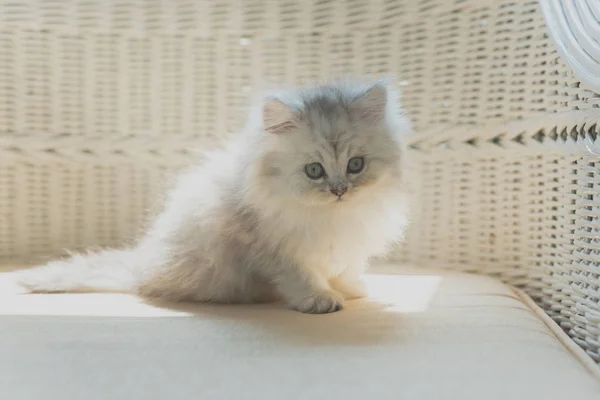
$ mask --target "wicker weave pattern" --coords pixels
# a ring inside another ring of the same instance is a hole
[[[386,1],[270,2],[230,1],[199,2],[194,0],[158,1],[30,1],[0,2],[0,123],[0,131],[17,134],[109,136],[136,135],[212,135],[225,131],[238,131],[244,121],[248,96],[255,88],[270,83],[297,83],[346,74],[395,73],[404,92],[406,106],[420,131],[437,124],[478,124],[484,120],[532,118],[550,112],[597,107],[600,101],[596,94],[580,89],[569,70],[560,62],[544,31],[544,21],[535,1],[428,1],[406,0]]]
[[[600,251],[599,220],[600,144],[596,139],[600,131],[600,110],[569,112],[504,124],[451,129],[415,138],[412,142],[413,171],[410,184],[415,196],[414,222],[406,240],[395,255],[402,261],[433,267],[442,265],[448,268],[497,276],[514,285],[525,288],[568,333],[596,359],[600,361],[600,327],[598,323],[600,316]]]
[[[394,74],[418,133],[412,140],[410,153],[415,162],[411,186],[416,196],[413,227],[395,256],[404,261],[490,274],[527,289],[591,356],[600,361],[600,280],[598,228],[600,219],[600,150],[596,141],[600,119],[600,95],[584,89],[562,61],[545,31],[545,23],[536,0],[352,0],[306,1],[170,0],[0,1],[0,262],[30,262],[91,245],[115,246],[136,235],[161,192],[165,175],[198,157],[190,148],[212,146],[224,132],[235,132],[243,125],[249,97],[255,89],[274,83],[300,83],[348,74]]]

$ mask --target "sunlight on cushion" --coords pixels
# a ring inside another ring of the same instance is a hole
[[[145,303],[142,299],[132,295],[107,293],[63,294],[26,294],[13,280],[13,275],[3,272],[0,276],[0,315],[78,316],[127,317],[160,317],[189,316],[194,314],[194,306],[180,307],[176,309],[159,307]],[[386,311],[404,313],[416,313],[426,311],[434,296],[442,280],[441,276],[397,275],[366,275],[365,280],[369,293],[368,299],[347,302],[347,309],[358,309],[375,306]]]
[[[434,275],[428,276],[412,275],[408,276],[396,275],[366,275],[365,280],[369,294],[369,299],[379,303],[384,306],[386,310],[395,312],[410,313],[424,312],[428,309],[442,281],[442,277]]]

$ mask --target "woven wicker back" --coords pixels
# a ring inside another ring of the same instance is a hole
[[[594,143],[598,132],[600,95],[584,89],[562,61],[546,33],[545,22],[536,0],[352,0],[306,1],[172,0],[0,1],[0,262],[30,262],[93,245],[114,247],[135,236],[161,192],[165,175],[198,157],[189,149],[210,146],[225,132],[236,132],[244,123],[249,96],[256,88],[275,83],[300,83],[348,74],[394,74],[417,132],[410,145],[414,168],[410,185],[415,194],[414,222],[405,244],[394,254],[401,260],[495,275],[527,289],[595,359],[600,359],[599,255],[600,181],[600,148]]]

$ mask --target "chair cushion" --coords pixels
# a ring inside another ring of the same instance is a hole
[[[18,294],[9,274],[0,274],[0,389],[5,399],[336,399],[568,399],[600,399],[600,370],[528,297],[491,278],[443,271],[421,271],[387,264],[366,277],[371,298],[348,302],[344,311],[327,315],[303,315],[279,305],[226,306],[212,305],[150,305],[133,296],[121,294]]]

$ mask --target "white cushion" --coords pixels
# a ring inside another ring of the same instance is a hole
[[[598,367],[524,295],[488,277],[433,271],[418,271],[389,266],[366,278],[372,297],[348,303],[344,311],[327,315],[304,315],[277,305],[234,306],[185,305],[170,309],[149,305],[132,296],[117,294],[82,294],[28,295],[16,293],[9,274],[0,274],[0,389],[2,399],[341,399],[555,399],[600,400],[600,373]]]

